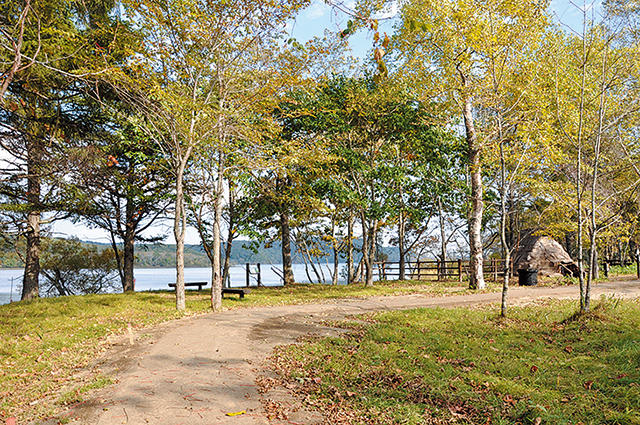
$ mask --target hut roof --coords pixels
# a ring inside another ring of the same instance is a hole
[[[548,275],[563,273],[567,267],[575,264],[569,255],[560,244],[551,238],[546,236],[536,236],[530,233],[521,239],[514,256],[514,271],[521,269],[537,269],[539,274]]]

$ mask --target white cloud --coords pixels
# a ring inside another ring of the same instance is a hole
[[[397,1],[393,1],[386,5],[385,5],[384,9],[377,13],[372,17],[375,19],[387,19],[392,18],[398,15],[398,3]]]
[[[330,10],[329,6],[324,3],[314,3],[306,9],[304,13],[306,19],[313,20],[324,17]]]
[[[294,26],[294,21],[287,21],[284,27],[285,32],[289,34],[293,30]]]

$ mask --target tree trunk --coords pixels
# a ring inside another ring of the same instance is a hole
[[[223,182],[224,172],[223,168],[224,162],[223,154],[220,151],[218,162],[218,172],[215,205],[213,237],[212,281],[211,294],[211,307],[214,312],[220,311],[222,307],[222,286],[223,282],[221,272],[221,234],[220,225],[222,218],[222,200],[224,188]]]
[[[637,244],[636,245],[635,255],[636,269],[636,275],[639,280],[640,278],[640,250]]]
[[[511,261],[510,256],[510,246],[507,240],[507,209],[506,198],[507,194],[506,169],[506,164],[504,152],[504,143],[502,140],[502,129],[500,125],[501,140],[500,145],[501,179],[501,185],[500,187],[501,201],[500,233],[501,245],[505,262],[505,266],[501,302],[501,316],[505,317],[507,312],[508,300],[508,293],[511,269],[510,271],[510,265]]]
[[[289,218],[287,212],[280,212],[280,219],[282,244],[282,257],[283,265],[284,285],[291,285],[295,283],[295,280],[292,268],[291,241],[289,222]]]
[[[361,282],[363,282],[364,268],[364,255],[359,262],[355,270],[354,279],[354,281]]]
[[[582,146],[583,140],[586,89],[587,61],[589,53],[587,50],[586,21],[586,9],[583,13],[584,20],[582,36],[582,70],[580,92],[579,116],[577,140],[576,177],[575,185],[577,204],[577,218],[578,222],[577,239],[577,258],[579,274],[580,302],[580,308],[581,312],[585,312],[589,309],[585,297],[584,264],[583,251],[584,246],[583,239],[583,217],[582,202],[583,198],[582,191],[582,160],[583,150]]]
[[[363,270],[364,274],[363,278],[365,287],[371,286],[373,285],[372,278],[373,273],[372,266],[371,256],[368,242],[363,244],[362,257]]]
[[[310,266],[313,272],[316,277],[318,283],[324,284],[325,282],[323,273],[321,276],[321,269],[319,273],[314,260],[308,248],[306,240],[299,236],[296,240],[299,249],[304,258],[306,258],[305,262],[305,266],[308,270],[308,266]],[[313,281],[310,277],[309,280],[312,284]],[[309,278],[309,274],[307,270],[307,275]]]
[[[40,267],[39,263],[40,251],[40,212],[33,211],[28,214],[27,221],[26,241],[27,243],[26,249],[25,266],[23,280],[23,284],[21,300],[30,300],[39,297],[39,281]]]
[[[361,220],[363,232],[362,259],[364,266],[365,277],[364,282],[366,287],[373,285],[373,260],[375,253],[375,240],[374,242],[375,234],[375,223],[367,223],[365,215],[362,211],[361,214]]]
[[[468,149],[468,157],[471,180],[471,193],[472,205],[469,223],[470,263],[470,276],[469,289],[484,289],[486,286],[483,274],[483,250],[481,234],[482,227],[483,205],[483,193],[481,169],[480,156],[480,147],[478,143],[472,113],[472,107],[470,98],[465,95],[463,111]]]
[[[134,263],[135,255],[134,251],[135,231],[135,209],[132,202],[128,199],[126,207],[126,216],[125,231],[123,243],[124,252],[123,255],[123,292],[131,292],[135,291],[134,272]]]
[[[181,311],[186,309],[184,269],[184,243],[186,232],[186,214],[184,200],[183,174],[186,163],[185,159],[178,169],[176,181],[176,194],[174,224],[174,237],[176,241],[176,289],[176,306],[177,310]]]
[[[353,215],[350,209],[347,227],[347,274],[347,284],[351,284],[355,278],[354,272],[353,255]]]
[[[44,134],[39,130],[35,136],[28,136],[27,156],[27,187],[28,191],[26,197],[29,210],[27,217],[25,266],[23,280],[23,284],[21,300],[29,300],[39,297],[40,251],[40,234],[41,214],[40,207],[41,185],[41,168],[44,155]]]
[[[364,275],[368,277],[369,262],[369,258],[370,254],[369,249],[368,234],[366,224],[366,220],[363,213],[361,213],[362,233],[362,246],[361,251],[362,255],[361,264],[365,270]],[[365,286],[368,286],[366,278],[364,280]]]
[[[66,289],[64,283],[62,276],[59,269],[55,269],[55,277],[56,278],[51,281],[55,284],[54,285],[58,291],[60,296],[65,296],[70,295]]]
[[[336,224],[335,222],[336,220],[334,215],[332,218],[332,230],[333,252],[333,267],[332,284],[337,286],[339,279],[339,261],[340,247],[336,239],[335,230]]]
[[[176,289],[175,287],[176,295],[176,308],[181,311],[186,309],[184,269],[184,233],[173,232],[176,240]],[[179,217],[175,217],[174,222],[182,219]],[[182,223],[184,226],[186,223]]]
[[[233,185],[230,178],[229,183],[229,202],[228,206],[229,210],[229,218],[227,238],[225,249],[225,256],[222,276],[223,287],[229,287],[229,279],[230,259],[232,251],[232,245],[235,238],[235,221],[236,217],[235,204]]]
[[[591,268],[592,278],[595,280],[599,279],[599,255],[598,250],[596,245],[592,249],[592,264]],[[595,237],[593,243],[595,244]]]
[[[369,230],[368,242],[369,242],[368,256],[368,260],[366,262],[366,267],[365,286],[373,286],[373,279],[374,265],[375,255],[377,251],[375,242],[376,234],[375,224],[373,224]]]
[[[124,292],[125,285],[124,268],[123,264],[123,260],[116,241],[116,232],[111,229],[110,234],[111,247],[114,254],[117,268],[123,290]]]
[[[446,258],[446,250],[447,242],[445,236],[445,227],[444,214],[442,206],[442,202],[441,197],[438,197],[439,220],[440,222],[440,236],[441,240],[440,249],[440,259],[443,265],[443,274],[442,279],[446,278],[446,268],[445,270],[446,264],[445,265]]]
[[[311,277],[309,263],[310,259],[309,261],[306,255],[305,255],[303,251],[301,251],[302,257],[304,264],[305,268],[305,272],[308,282],[313,282],[313,280]]]
[[[401,211],[399,218],[398,225],[398,241],[399,263],[399,273],[398,280],[405,280],[405,270],[406,266],[405,257],[405,225],[404,216]]]
[[[586,283],[585,293],[584,310],[588,312],[590,305],[590,296],[592,280],[598,278],[598,256],[596,238],[598,230],[596,219],[596,211],[597,207],[596,194],[598,177],[600,160],[601,146],[603,134],[605,112],[605,103],[607,79],[607,52],[605,49],[602,65],[602,79],[600,87],[600,98],[598,112],[598,130],[595,142],[593,155],[594,161],[591,185],[590,244],[589,271],[589,276]]]
[[[230,256],[231,258],[233,239],[234,239],[233,230],[230,229],[228,233],[227,240],[225,247],[225,256],[223,266],[222,279],[223,287],[230,287],[229,283],[230,279],[229,275],[230,271]]]
[[[332,284],[334,285],[338,285],[339,281],[339,254],[340,252],[337,246],[334,246],[334,252],[333,267]]]

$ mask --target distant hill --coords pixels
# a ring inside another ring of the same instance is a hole
[[[231,259],[231,265],[250,263],[277,264],[281,263],[281,248],[279,243],[273,243],[269,247],[259,246],[255,252],[247,247],[253,244],[249,241],[238,240],[233,243]],[[150,244],[148,245],[136,245],[136,255],[135,268],[169,268],[175,266],[175,245],[161,244]],[[201,246],[197,245],[185,245],[185,267],[210,267],[210,262]],[[0,268],[20,268],[25,265],[12,250],[0,250]],[[383,251],[387,256],[389,261],[397,261],[398,256],[396,247],[383,247]],[[96,245],[101,249],[111,249],[110,243],[82,242],[88,245]],[[303,263],[302,258],[293,245],[293,263]],[[328,261],[332,261],[332,255]],[[359,255],[355,256],[359,259]]]
[[[256,252],[249,248],[251,241],[236,240],[232,245],[231,260],[231,264],[235,265],[248,263],[279,264],[282,262],[281,257],[281,247],[280,243],[274,243],[267,247],[263,245],[258,247]],[[175,245],[151,245],[147,246],[136,246],[136,267],[174,267],[175,263]],[[187,245],[185,248],[185,267],[209,267],[210,263],[202,247],[198,245]],[[383,247],[383,251],[387,256],[389,261],[397,261],[398,258],[397,249],[390,247]],[[296,249],[295,245],[292,245],[294,263],[302,263],[303,260],[300,253]],[[329,262],[333,260],[333,256],[331,254]],[[358,259],[360,255],[355,255]]]
[[[136,247],[136,267],[175,267],[175,245],[140,245]],[[252,250],[244,248],[242,244],[248,244],[250,241],[235,241],[232,246],[231,265],[243,264],[248,262],[255,263],[281,263],[280,246],[267,248],[263,246],[258,249],[258,253],[254,253]],[[202,247],[198,245],[185,245],[185,267],[210,267],[210,262]]]

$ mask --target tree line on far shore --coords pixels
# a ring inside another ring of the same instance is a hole
[[[267,247],[263,244],[254,244],[249,241],[235,241],[232,247],[230,261],[231,266],[260,263],[267,265],[281,263],[281,245],[276,241]],[[134,265],[137,268],[175,268],[175,245],[161,243],[159,244],[136,245]],[[193,245],[185,244],[185,267],[210,267],[211,263],[200,245]],[[24,261],[12,246],[7,246],[5,250],[0,250],[0,269],[15,269],[24,267]],[[397,251],[392,247],[380,246],[378,260],[397,261]],[[112,249],[111,244],[80,241],[80,247],[85,248],[96,246],[96,253]],[[293,250],[293,262],[304,264],[303,256],[294,243]],[[323,252],[319,261],[325,263],[334,261],[329,256],[329,252]],[[51,251],[51,238],[46,238],[42,251]],[[116,270],[117,266],[114,258],[113,269]],[[23,247],[18,246],[16,250],[20,251]],[[360,241],[355,241],[355,246],[359,245]],[[117,248],[121,249],[123,245],[119,244]]]

